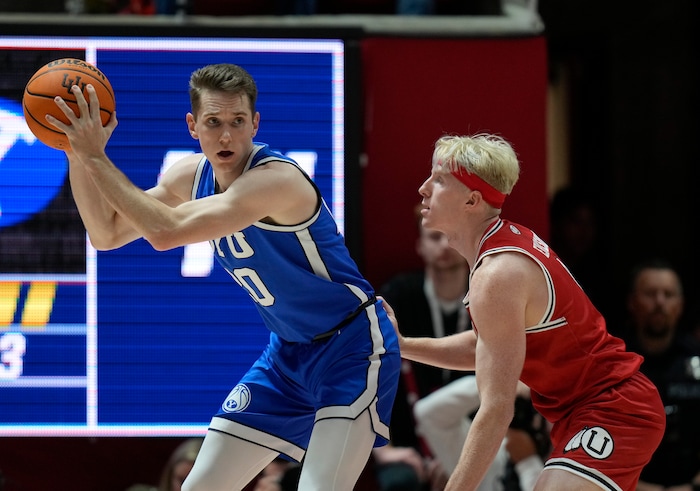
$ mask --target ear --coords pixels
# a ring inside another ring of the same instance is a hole
[[[256,112],[253,118],[253,124],[252,137],[255,137],[259,128],[260,118],[260,113]]]
[[[467,200],[465,201],[465,205],[470,206],[476,205],[482,198],[481,193],[478,191],[470,190],[468,193]]]
[[[193,139],[198,139],[198,135],[195,128],[196,126],[196,122],[194,117],[192,113],[187,113],[186,117],[186,121],[188,128],[189,132]]]

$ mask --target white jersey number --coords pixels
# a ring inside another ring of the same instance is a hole
[[[268,307],[274,304],[274,297],[270,292],[256,271],[250,268],[238,268],[229,273],[237,283],[248,291],[253,300],[263,306]],[[224,238],[229,250],[234,257],[239,258],[244,258],[252,256],[254,252],[252,248],[245,239],[245,235],[241,232],[237,232],[232,235]],[[214,250],[221,257],[226,256],[221,248],[221,239],[212,241]]]

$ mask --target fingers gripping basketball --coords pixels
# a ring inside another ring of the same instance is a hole
[[[47,113],[66,124],[70,124],[67,118],[54,102],[55,96],[61,96],[70,108],[79,116],[79,111],[75,97],[71,90],[72,85],[80,87],[85,97],[89,98],[86,89],[87,84],[93,84],[100,104],[100,115],[103,126],[107,124],[115,108],[114,92],[110,82],[101,70],[83,60],[70,58],[65,58],[52,61],[42,67],[31,77],[26,86],[23,97],[23,109],[26,122],[33,134],[46,145],[62,150],[70,148],[68,140],[65,134],[46,121],[45,117]]]

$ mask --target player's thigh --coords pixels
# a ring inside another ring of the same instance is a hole
[[[208,431],[191,471],[182,486],[183,491],[241,490],[263,470],[265,466],[274,460],[278,453],[262,446],[222,433],[214,431]]]
[[[299,486],[299,490],[312,491],[352,491],[370,456],[376,437],[369,414],[369,410],[366,410],[354,420],[349,419],[333,418],[319,421],[314,426],[302,469]]]
[[[547,469],[542,471],[535,485],[534,491],[601,491],[602,488],[596,484],[584,478],[567,471],[559,469]]]

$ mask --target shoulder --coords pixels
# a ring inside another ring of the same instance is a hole
[[[170,181],[182,178],[184,176],[193,177],[199,164],[205,156],[201,153],[192,153],[178,160],[163,170],[160,179],[161,181],[166,180]]]
[[[542,271],[535,261],[526,254],[513,250],[507,250],[483,257],[472,275],[470,282],[470,299],[474,299],[478,293],[483,293],[488,296],[507,296],[519,291],[526,290],[535,282],[542,279]]]
[[[539,269],[532,258],[531,258],[523,251],[510,249],[497,252],[484,256],[480,261],[473,274],[474,278],[483,278],[484,280],[503,281],[510,281],[524,276],[534,268]]]
[[[179,201],[180,202],[188,201],[191,196],[191,192],[198,166],[204,157],[201,153],[187,155],[162,171],[157,186],[153,189],[151,194],[157,195],[171,203]]]

